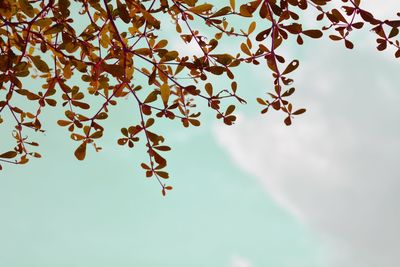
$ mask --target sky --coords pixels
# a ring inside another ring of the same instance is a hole
[[[46,133],[39,137],[43,158],[22,166],[7,166],[0,174],[0,267],[97,267],[101,266],[188,267],[348,267],[397,266],[396,256],[400,251],[400,214],[398,193],[400,172],[398,152],[400,148],[398,116],[400,95],[399,88],[398,63],[391,54],[376,52],[373,34],[364,31],[356,35],[358,41],[353,51],[345,50],[341,44],[324,41],[307,41],[303,47],[286,49],[287,56],[300,59],[301,65],[293,74],[298,91],[293,98],[294,104],[308,109],[305,114],[295,119],[292,126],[286,127],[279,112],[261,116],[255,97],[265,94],[271,82],[270,73],[244,68],[238,77],[239,89],[248,99],[249,105],[240,108],[238,122],[230,127],[222,125],[211,112],[205,112],[202,126],[196,129],[185,129],[173,124],[161,124],[158,128],[164,131],[168,143],[173,148],[168,157],[173,191],[164,199],[155,180],[146,179],[138,166],[144,156],[140,147],[132,151],[116,145],[119,129],[134,119],[127,111],[130,107],[127,102],[113,110],[102,143],[103,151],[99,153],[90,152],[85,162],[78,162],[72,154],[76,144],[69,140],[68,133],[55,124],[63,114],[56,110],[43,114],[47,122]],[[389,0],[383,8],[365,0],[366,5],[384,16],[400,9],[400,4]],[[0,131],[1,136],[9,135],[4,126]]]

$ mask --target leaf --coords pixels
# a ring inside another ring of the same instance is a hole
[[[400,49],[398,49],[395,54],[395,56],[396,58],[400,58]]]
[[[97,131],[95,132],[88,137],[91,138],[95,139],[99,138],[103,136],[103,131]]]
[[[76,101],[71,101],[72,105],[75,106],[79,107],[83,109],[89,109],[90,107],[90,105],[84,102]]]
[[[345,22],[343,23],[347,23],[346,19],[343,16],[337,9],[333,9],[331,12],[334,17],[340,21]]]
[[[361,29],[363,27],[364,23],[362,22],[355,22],[357,23],[353,23],[352,26],[357,29]]]
[[[254,31],[256,28],[256,23],[254,20],[249,26],[248,32],[249,36],[253,31],[254,33]]]
[[[230,107],[229,105],[225,113],[225,116],[229,115],[233,113],[236,107],[234,105],[230,105]]]
[[[299,61],[297,60],[293,60],[286,68],[282,74],[283,75],[287,74],[295,70],[299,65]]]
[[[229,65],[234,59],[234,57],[228,54],[215,54],[211,55],[211,56],[216,59],[216,61],[220,63],[225,66]]]
[[[79,134],[73,133],[71,135],[71,139],[73,139],[75,141],[79,141],[85,139],[85,136]]]
[[[338,41],[344,39],[342,37],[334,35],[329,35],[329,38],[335,41]]]
[[[251,52],[248,47],[245,43],[242,43],[241,46],[241,50],[246,54],[250,56],[251,56]]]
[[[60,11],[63,16],[64,17],[68,17],[70,14],[69,10],[70,2],[69,0],[58,0],[58,4],[60,9]]]
[[[28,16],[32,18],[35,15],[33,6],[27,1],[29,0],[18,0],[21,10]]]
[[[75,157],[79,160],[84,160],[86,155],[86,147],[87,143],[85,142],[83,142],[75,151],[74,153]]]
[[[230,0],[230,7],[233,9],[231,10],[235,10],[235,0]]]
[[[150,103],[156,101],[157,99],[158,92],[156,91],[152,91],[147,97],[144,101],[143,103]]]
[[[213,7],[213,5],[209,4],[203,4],[196,6],[188,9],[188,11],[190,11],[197,14],[201,14],[207,12],[209,12]]]
[[[353,49],[354,46],[352,42],[346,39],[345,40],[345,44],[346,48],[351,49]]]
[[[364,10],[360,10],[360,14],[363,19],[368,22],[374,25],[379,24],[380,22],[379,20],[375,19],[373,15],[369,12]]]
[[[169,151],[172,149],[168,146],[156,146],[152,148],[162,151]]]
[[[178,56],[179,55],[177,51],[170,51],[168,52],[163,56],[162,61],[165,62],[173,60],[177,58]]]
[[[40,56],[30,56],[30,57],[32,61],[35,66],[39,71],[47,73],[50,70],[47,64],[42,60],[41,60]]]
[[[231,12],[231,8],[227,6],[226,6],[222,8],[210,16],[210,18],[221,17],[219,16],[224,16]]]
[[[57,122],[58,125],[63,127],[66,126],[70,125],[72,122],[71,121],[59,120]]]
[[[47,35],[55,34],[60,32],[64,29],[64,25],[62,24],[57,24],[55,25],[54,25],[48,29],[42,34]]]
[[[205,89],[208,95],[211,96],[212,96],[213,92],[213,87],[211,83],[206,83],[205,85]]]
[[[199,124],[201,124],[199,120],[195,119],[189,119],[189,121],[192,125],[197,127],[201,125]]]
[[[96,119],[101,120],[107,119],[108,115],[107,113],[103,112],[99,113],[96,117]]]
[[[208,68],[208,72],[209,70],[212,74],[217,75],[221,75],[226,69],[225,67],[219,66],[212,66]]]
[[[318,30],[308,30],[301,32],[309,37],[317,39],[318,38],[322,37],[323,35],[322,31]]]
[[[167,47],[168,41],[168,40],[163,39],[159,41],[154,47],[154,49],[160,49],[165,47],[166,45]]]
[[[258,98],[256,99],[259,104],[263,105],[267,105],[267,103],[263,100],[264,99]]]
[[[123,76],[125,71],[123,66],[119,65],[114,65],[102,64],[102,68],[107,72],[111,74],[112,76],[117,77],[121,77]]]
[[[385,21],[386,24],[392,27],[398,28],[399,26],[400,28],[400,20],[394,20],[390,21]]]
[[[298,115],[302,114],[306,112],[306,109],[300,109],[292,113],[294,115]]]
[[[291,123],[291,117],[289,116],[285,118],[284,122],[287,126],[291,125],[292,121]]]
[[[170,88],[168,84],[166,83],[165,83],[160,87],[161,97],[165,105],[168,103],[168,100],[170,96]]]
[[[392,29],[389,34],[388,38],[392,38],[398,35],[399,33],[399,29],[395,27],[393,28]]]
[[[192,85],[188,86],[187,86],[184,88],[183,89],[187,92],[192,95],[199,95],[200,91],[198,90],[197,90],[196,86]]]
[[[228,116],[223,119],[224,123],[228,125],[232,125],[236,119],[236,116],[232,115],[231,115],[229,116]]]
[[[125,5],[124,5],[118,0],[117,1],[117,6],[118,12],[120,16],[120,17],[125,23],[129,23],[130,21],[130,17]]]
[[[160,177],[164,179],[168,179],[169,178],[169,174],[167,172],[161,171],[156,171],[155,173]]]
[[[150,170],[151,169],[147,164],[143,163],[141,163],[141,167],[146,170]]]
[[[6,152],[0,155],[0,158],[5,158],[9,159],[13,158],[17,156],[17,152],[15,151],[10,151]]]
[[[295,92],[295,88],[291,88],[289,89],[282,94],[282,97],[287,97],[291,95]]]
[[[276,110],[280,110],[281,106],[280,101],[276,101],[271,104],[274,109]]]
[[[146,122],[145,127],[148,128],[152,126],[154,124],[155,120],[153,118],[149,118]]]
[[[148,48],[140,48],[133,51],[137,54],[144,55],[149,55],[151,54],[151,50]]]

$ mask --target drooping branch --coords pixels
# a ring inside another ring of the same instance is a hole
[[[341,9],[327,7],[330,0],[255,0],[236,6],[235,0],[230,0],[229,5],[218,8],[208,3],[196,0],[114,0],[56,0],[43,1],[13,0],[0,1],[0,125],[6,127],[4,121],[14,123],[11,136],[15,141],[16,146],[0,155],[0,170],[4,163],[25,164],[33,157],[40,157],[39,153],[31,150],[37,143],[27,138],[31,131],[42,132],[41,114],[49,107],[58,107],[64,109],[65,117],[57,121],[59,125],[66,128],[72,140],[78,143],[75,155],[77,159],[84,160],[89,143],[97,152],[102,149],[97,145],[106,130],[102,122],[111,116],[112,107],[123,101],[131,101],[137,108],[136,121],[121,129],[122,137],[117,140],[118,145],[132,148],[143,139],[148,161],[141,164],[147,177],[154,177],[161,186],[162,195],[173,188],[164,182],[170,176],[166,170],[167,161],[162,154],[170,150],[162,135],[153,132],[154,126],[159,119],[177,120],[185,127],[200,126],[200,112],[195,101],[204,101],[226,125],[234,125],[236,105],[247,103],[238,93],[235,68],[242,64],[251,65],[266,64],[266,73],[272,73],[273,83],[266,97],[258,97],[257,101],[262,107],[261,112],[265,113],[272,108],[285,114],[284,123],[289,126],[295,117],[305,112],[304,108],[294,109],[289,97],[295,92],[290,74],[298,68],[299,60],[287,61],[281,48],[293,39],[301,46],[307,38],[319,39],[327,31],[330,39],[343,42],[350,50],[354,45],[350,39],[352,31],[361,29],[368,25],[377,38],[377,50],[384,50],[390,47],[395,50],[395,57],[400,57],[400,44],[398,39],[400,20],[381,20],[363,8],[360,0],[343,0]],[[199,48],[200,55],[183,56],[182,52],[172,49],[171,40],[181,39],[186,46]],[[314,29],[306,29],[302,23],[302,15],[315,16],[317,23]],[[216,76],[226,78],[229,85],[218,89],[211,81]],[[43,85],[41,89],[29,88],[31,78],[40,79]],[[83,31],[78,34],[75,27],[75,22],[86,23]],[[226,48],[227,43],[232,44],[236,50],[230,53]],[[22,100],[29,104],[21,107],[16,104]],[[80,8],[79,13],[73,13],[74,7]],[[176,29],[165,32],[166,28],[172,26]],[[83,80],[78,84],[73,84],[76,79]],[[205,26],[208,32],[198,30]]]

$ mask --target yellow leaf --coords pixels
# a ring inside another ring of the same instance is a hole
[[[197,14],[202,14],[202,13],[210,11],[213,7],[213,5],[209,4],[201,4],[201,5],[193,7],[188,9],[188,11],[190,11]]]
[[[34,53],[34,48],[32,45],[29,49],[28,54],[31,55]]]
[[[253,21],[250,25],[248,30],[248,34],[250,34],[255,30],[256,26],[256,22]]]
[[[235,11],[235,0],[230,0],[230,5],[233,11],[234,9]]]
[[[251,52],[246,44],[242,43],[241,46],[241,50],[246,54],[250,56],[251,56]]]
[[[63,72],[64,76],[66,79],[70,79],[72,75],[71,66],[70,64],[66,64],[64,68],[63,67]]]
[[[108,32],[103,31],[101,35],[100,42],[101,46],[106,49],[107,49],[110,43],[110,39],[107,33]]]
[[[132,26],[133,27],[129,27],[128,29],[131,35],[132,34],[133,35],[137,33],[138,31],[138,29],[136,27]]]
[[[169,84],[164,83],[160,88],[161,96],[164,103],[167,104],[168,102],[168,101],[170,94],[170,89],[168,85]]]

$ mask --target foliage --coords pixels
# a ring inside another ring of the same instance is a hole
[[[40,157],[39,153],[32,151],[38,144],[27,137],[29,131],[43,131],[41,114],[46,108],[59,107],[65,109],[65,117],[58,120],[58,124],[69,132],[72,139],[78,143],[75,152],[76,159],[83,160],[89,144],[98,152],[101,148],[96,145],[104,131],[102,121],[108,118],[110,110],[119,102],[127,98],[133,101],[138,110],[137,122],[121,129],[121,137],[116,143],[131,148],[142,138],[148,154],[148,162],[140,164],[148,177],[155,177],[161,185],[163,194],[173,188],[163,183],[169,176],[165,169],[167,162],[162,154],[171,148],[164,144],[164,137],[152,131],[156,119],[180,120],[184,127],[200,126],[199,113],[196,109],[195,101],[204,101],[226,125],[235,123],[235,103],[247,103],[237,93],[234,69],[241,64],[258,64],[265,62],[273,77],[272,89],[265,98],[257,98],[257,102],[262,106],[261,112],[265,113],[272,108],[285,114],[284,124],[290,125],[294,116],[304,113],[305,109],[294,109],[289,100],[295,89],[289,76],[299,65],[299,60],[287,61],[277,50],[285,42],[294,38],[299,45],[303,44],[305,38],[321,38],[324,31],[330,32],[329,38],[344,43],[345,47],[352,49],[354,44],[349,39],[351,31],[360,29],[367,25],[377,36],[378,50],[383,50],[390,46],[394,48],[396,57],[400,57],[400,44],[396,38],[399,33],[400,21],[379,20],[371,13],[363,9],[359,0],[342,0],[341,9],[330,7],[330,0],[264,0],[246,1],[240,5],[231,0],[225,4],[229,5],[217,8],[211,4],[194,0],[74,0],[1,0],[0,7],[0,114],[0,124],[7,114],[16,124],[11,133],[16,142],[15,148],[0,155],[0,163],[26,164],[31,157]],[[180,52],[169,48],[172,38],[182,38],[185,42],[200,47],[202,55],[182,56]],[[300,20],[301,16],[312,16],[326,25],[320,29],[305,29]],[[222,76],[231,82],[228,88],[221,89],[208,82],[211,76]],[[222,52],[230,37],[240,41],[240,48],[233,54]],[[160,37],[163,29],[173,22],[176,33],[168,32],[169,40]],[[30,88],[29,77],[43,80],[42,88]],[[79,88],[72,80],[79,77],[87,86]],[[145,77],[145,82],[133,85],[133,77]],[[77,33],[76,20],[84,24],[83,31]],[[208,27],[208,37],[194,27]],[[240,26],[246,25],[245,29],[238,29],[234,21],[240,19]],[[75,14],[71,5],[77,5],[80,9],[79,14]],[[19,98],[29,105],[21,107]]]

